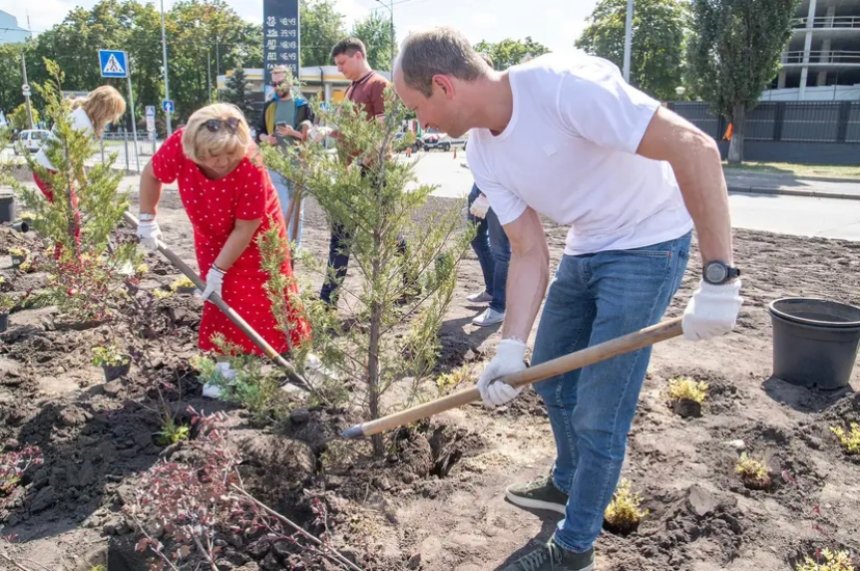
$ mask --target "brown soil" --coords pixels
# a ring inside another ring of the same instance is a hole
[[[364,569],[493,570],[552,533],[557,516],[524,512],[503,501],[505,486],[545,473],[553,459],[553,443],[539,399],[530,389],[508,406],[490,412],[477,404],[450,411],[414,428],[390,433],[385,460],[368,460],[369,444],[331,439],[354,419],[336,410],[294,410],[287,426],[263,427],[234,406],[203,399],[188,360],[195,354],[200,303],[187,294],[158,302],[148,332],[125,324],[66,324],[51,307],[12,313],[10,330],[0,335],[0,444],[8,451],[30,444],[41,446],[46,463],[26,476],[17,498],[0,515],[3,525],[0,552],[31,569],[86,570],[109,550],[112,570],[144,569],[132,550],[135,537],[120,511],[140,475],[163,457],[182,458],[181,448],[167,453],[152,438],[159,427],[152,371],[177,411],[189,404],[206,412],[225,410],[230,440],[244,453],[243,476],[252,490],[276,508],[310,525],[309,496],[325,500],[336,544]],[[828,427],[860,420],[860,397],[849,388],[829,394],[810,391],[771,377],[771,325],[765,304],[779,296],[818,296],[860,304],[860,244],[738,231],[736,260],[743,268],[745,305],[734,333],[696,345],[677,338],[656,347],[631,436],[624,475],[644,498],[650,515],[627,537],[604,532],[597,544],[599,571],[690,570],[786,570],[823,546],[860,552],[860,490],[857,486],[857,461],[843,454]],[[486,359],[498,339],[499,328],[476,328],[469,321],[481,308],[467,306],[465,297],[483,287],[477,260],[470,255],[461,267],[459,284],[442,331],[441,372]],[[700,417],[681,418],[666,405],[665,382],[678,374],[691,376],[711,386]],[[230,566],[243,569],[324,569],[323,564],[305,566],[270,545],[238,545]],[[130,374],[105,384],[101,370],[89,364],[91,347],[112,340],[124,343],[136,358]],[[174,192],[167,190],[159,213],[167,243],[193,263],[191,232]],[[767,491],[751,491],[735,476],[734,465],[741,449],[765,458],[775,481]],[[319,257],[326,253],[328,234],[320,211],[309,204],[304,245]],[[0,248],[0,272],[16,292],[39,286],[44,275],[15,273]],[[179,274],[165,263],[157,263],[142,288],[168,286]],[[698,265],[694,263],[668,316],[679,316],[697,280]],[[566,230],[546,222],[552,260],[560,257]],[[0,229],[1,248],[34,238]],[[855,368],[851,385],[860,387],[860,371]],[[12,568],[0,557],[0,570]]]

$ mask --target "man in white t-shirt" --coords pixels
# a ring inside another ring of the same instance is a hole
[[[403,43],[394,71],[394,87],[406,106],[415,111],[423,128],[434,127],[457,138],[471,128],[467,156],[477,184],[486,195],[509,237],[512,251],[507,283],[507,312],[496,353],[479,378],[478,387],[487,406],[498,406],[516,397],[519,391],[495,379],[524,369],[525,344],[546,291],[546,300],[535,340],[532,363],[538,364],[659,322],[679,285],[686,267],[692,227],[696,230],[705,272],[684,313],[684,336],[695,341],[731,331],[741,306],[739,273],[733,262],[727,194],[718,149],[713,139],[648,96],[625,83],[614,64],[585,54],[545,55],[498,73],[488,67],[462,34],[444,27],[410,35]],[[593,547],[620,474],[629,431],[650,356],[644,349],[534,384],[545,403],[555,439],[557,456],[551,474],[533,483],[508,487],[506,497],[519,507],[554,510],[565,516],[548,542],[505,567],[504,571],[587,571],[593,569]],[[548,249],[539,213],[569,228],[564,255],[550,284]]]

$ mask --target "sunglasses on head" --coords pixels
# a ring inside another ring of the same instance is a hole
[[[214,133],[219,131],[222,126],[227,128],[231,133],[235,134],[238,128],[240,121],[238,118],[232,117],[233,118],[221,119],[211,119],[204,122],[204,125],[207,130]]]

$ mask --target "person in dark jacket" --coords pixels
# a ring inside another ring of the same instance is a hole
[[[258,137],[260,142],[278,146],[285,149],[292,145],[301,143],[307,140],[314,118],[310,105],[304,98],[293,96],[292,91],[293,84],[291,74],[286,66],[276,66],[271,73],[271,82],[274,89],[272,97],[264,106],[261,122],[258,126]],[[296,196],[292,182],[276,171],[269,169],[270,178],[277,191],[282,211],[284,215],[290,241],[300,245],[304,215],[300,196]],[[299,200],[291,209],[290,205],[294,199]]]

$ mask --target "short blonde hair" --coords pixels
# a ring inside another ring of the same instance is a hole
[[[245,155],[252,143],[249,127],[241,111],[234,104],[220,103],[215,103],[202,108],[194,112],[189,119],[182,136],[182,145],[185,156],[191,160],[198,163],[210,157],[225,154],[236,157]],[[221,121],[218,130],[213,132],[205,124],[211,120]],[[228,127],[226,123],[230,119],[238,119],[235,132]]]
[[[73,108],[81,106],[91,121],[96,138],[100,138],[106,125],[114,122],[124,114],[126,109],[126,102],[120,93],[113,86],[106,85],[98,87],[81,100],[73,102]]]

